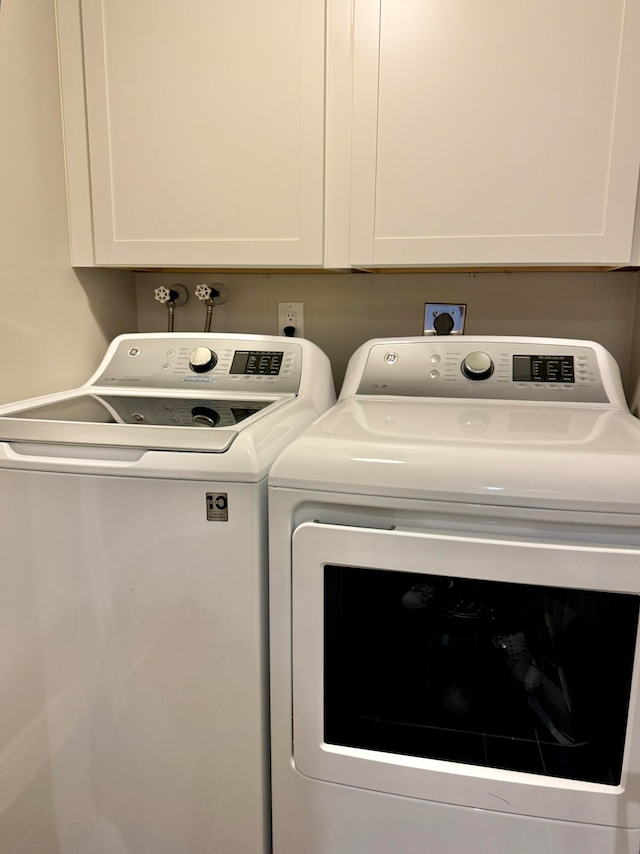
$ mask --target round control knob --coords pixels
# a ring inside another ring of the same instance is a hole
[[[192,409],[192,423],[197,426],[210,427],[215,427],[220,420],[219,413],[209,407],[197,406]]]
[[[471,380],[483,380],[491,376],[494,370],[494,365],[492,360],[489,355],[481,351],[474,351],[466,356],[463,360],[461,366],[461,370],[464,376]]]
[[[217,355],[207,347],[201,346],[191,351],[189,358],[189,366],[191,370],[197,373],[204,373],[212,369],[217,364]]]

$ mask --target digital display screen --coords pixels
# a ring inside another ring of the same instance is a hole
[[[230,371],[231,374],[255,375],[266,375],[275,376],[279,374],[281,368],[283,356],[283,352],[264,351],[235,351]]]
[[[575,383],[574,364],[574,356],[537,355],[513,355],[513,381],[518,382],[563,383]]]

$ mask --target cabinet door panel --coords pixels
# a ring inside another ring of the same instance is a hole
[[[324,4],[319,0],[283,0],[273,5],[251,0],[187,0],[181,4],[160,0],[83,0],[82,7],[96,263],[167,265],[314,265],[322,263]]]
[[[546,0],[533,4],[503,0],[356,0],[354,135],[354,203],[352,222],[352,259],[355,264],[623,263],[629,260],[640,155],[640,103],[637,95],[639,15],[637,0]],[[369,86],[374,73],[378,79],[377,93]]]

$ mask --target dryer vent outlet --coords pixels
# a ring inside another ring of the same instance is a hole
[[[466,310],[466,304],[448,304],[426,303],[425,309],[423,334],[431,336],[436,335],[463,335]]]

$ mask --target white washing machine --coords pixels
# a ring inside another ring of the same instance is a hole
[[[352,356],[339,402],[281,454],[270,475],[270,583],[272,758],[274,854],[637,854],[640,850],[640,746],[638,620],[640,597],[640,423],[627,411],[616,363],[600,345],[584,341],[460,336],[370,341]]]
[[[0,850],[5,854],[262,854],[270,850],[268,764],[267,635],[267,473],[276,455],[335,400],[329,362],[317,347],[304,340],[262,336],[182,334],[122,335],[112,343],[94,377],[81,388],[0,408],[0,499],[2,510],[0,618]]]

